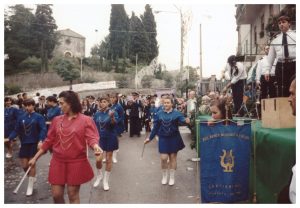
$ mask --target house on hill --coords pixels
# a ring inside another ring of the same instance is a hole
[[[85,57],[85,37],[75,32],[70,29],[67,29],[63,30],[58,30],[57,32],[59,35],[59,43],[55,48],[53,54],[57,57],[76,57],[80,58]]]

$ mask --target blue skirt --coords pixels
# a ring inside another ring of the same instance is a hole
[[[19,153],[19,158],[30,158],[34,157],[34,156],[37,152],[37,143],[33,143],[35,144],[21,144],[20,150]]]
[[[169,137],[163,136],[159,136],[159,153],[168,154],[172,153],[176,153],[180,150],[182,150],[185,146],[180,134],[178,133],[179,134],[175,134]]]
[[[119,148],[118,141],[118,140],[117,136],[114,135],[110,137],[104,136],[106,137],[100,137],[100,146],[102,150],[109,152],[116,150]]]

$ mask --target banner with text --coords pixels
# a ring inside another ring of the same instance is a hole
[[[211,124],[205,123],[200,123],[200,156],[201,160],[200,164],[201,170],[200,178],[201,184],[201,195],[203,203],[230,203],[248,200],[249,196],[249,172],[251,143],[251,124],[230,122],[230,125],[224,125],[223,122]]]

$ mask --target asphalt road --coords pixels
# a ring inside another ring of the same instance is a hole
[[[200,203],[199,192],[199,175],[197,162],[193,162],[189,159],[196,157],[196,151],[190,149],[190,133],[186,127],[181,127],[181,133],[186,147],[178,153],[178,157],[175,186],[161,185],[161,176],[160,159],[158,151],[157,142],[155,139],[150,143],[146,145],[143,158],[141,158],[142,151],[145,135],[143,132],[141,137],[129,137],[127,132],[119,139],[120,149],[118,153],[118,163],[114,164],[112,170],[109,183],[110,187],[110,191],[104,191],[102,187],[102,183],[96,188],[92,187],[94,180],[82,185],[80,191],[80,199],[81,203],[86,204],[90,203],[95,204],[186,204],[191,204]],[[48,174],[48,167],[51,156],[49,153],[40,158],[37,164],[37,181],[34,186],[33,196],[27,197],[25,196],[28,180],[26,178],[17,195],[12,192],[18,184],[25,172],[20,168],[19,161],[17,157],[18,143],[14,144],[14,155],[12,159],[5,159],[4,204],[49,204],[53,203],[50,186],[47,180]],[[96,174],[95,161],[92,153],[90,150],[89,159]],[[65,199],[68,204],[68,198],[65,192]]]

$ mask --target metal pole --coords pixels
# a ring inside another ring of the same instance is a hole
[[[201,23],[200,26],[200,81],[202,81],[202,34]]]
[[[136,67],[135,80],[135,88],[137,91],[137,66],[138,54],[136,54]]]
[[[81,71],[80,78],[82,82],[82,57],[80,57],[81,67]]]
[[[181,46],[180,61],[180,72],[182,72],[183,68],[183,46],[184,48],[183,43],[184,27],[183,20],[182,11],[180,10],[179,9],[180,13],[180,19],[181,25],[180,23],[181,27]]]

